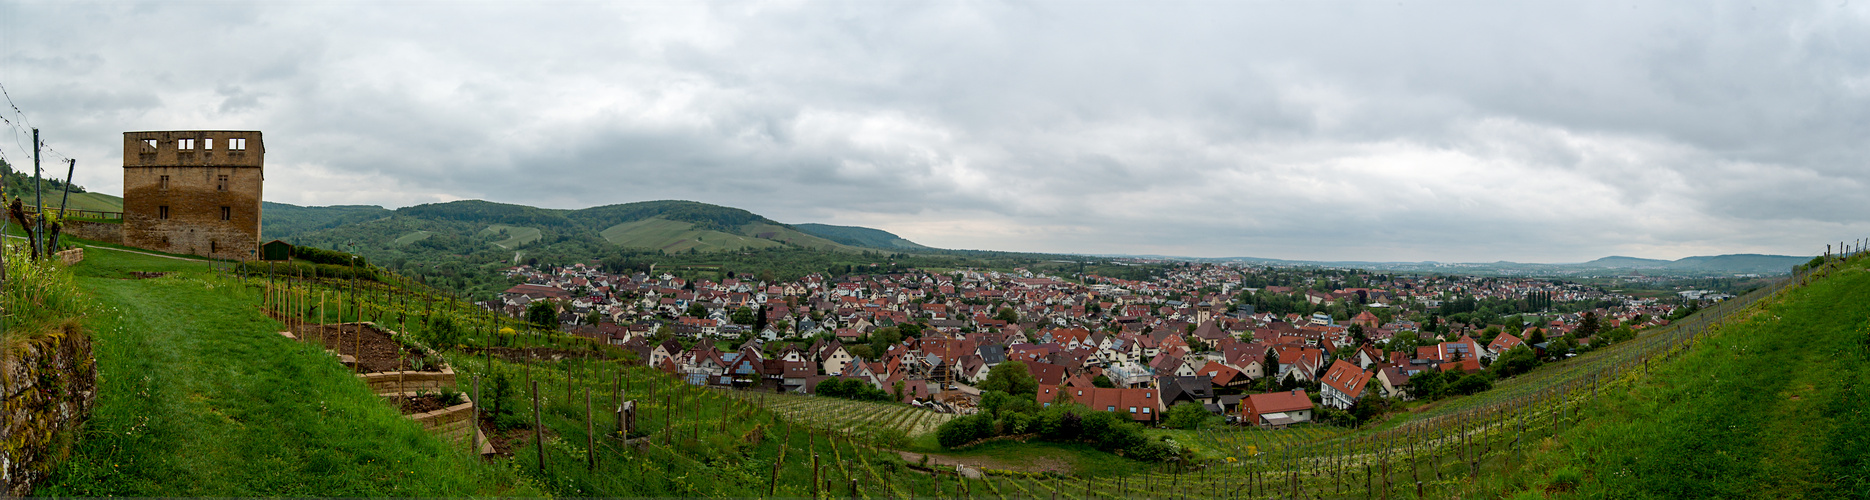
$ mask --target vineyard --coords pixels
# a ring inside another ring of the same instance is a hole
[[[985,475],[917,462],[900,451],[954,417],[909,406],[789,394],[697,387],[643,366],[622,349],[554,332],[543,332],[386,272],[383,282],[269,274],[218,267],[206,279],[247,295],[286,327],[366,321],[407,334],[411,342],[434,348],[457,371],[458,389],[477,402],[478,417],[499,458],[532,487],[560,496],[910,497],[1063,498],[1199,497],[1218,498],[1356,497],[1471,497],[1532,487],[1513,474],[1553,448],[1553,438],[1583,421],[1603,397],[1650,385],[1651,366],[1689,353],[1709,332],[1748,315],[1755,303],[1839,269],[1837,260],[1620,343],[1498,383],[1493,390],[1451,400],[1361,431],[1313,424],[1275,431],[1244,428],[1150,432],[1191,450],[1190,462],[1132,463],[1126,472],[1076,475],[986,469]],[[465,457],[476,443],[455,443]]]
[[[728,391],[736,397],[753,400],[786,418],[832,432],[852,435],[869,436],[882,435],[891,430],[897,431],[910,439],[933,431],[939,426],[955,416],[904,405],[857,401],[792,394],[771,394],[760,392]]]

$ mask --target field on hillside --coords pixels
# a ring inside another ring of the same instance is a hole
[[[1792,289],[1780,300],[1762,304],[1735,318],[1673,362],[1653,365],[1650,375],[1586,407],[1581,424],[1556,436],[1512,477],[1522,484],[1555,484],[1558,474],[1569,474],[1564,486],[1582,496],[1689,498],[1697,497],[1834,498],[1870,496],[1870,341],[1870,273],[1861,259],[1806,287]]]
[[[741,234],[782,241],[791,244],[809,248],[828,250],[860,252],[864,249],[847,246],[816,236],[801,232],[792,228],[773,224],[761,223],[743,225],[739,230]]]
[[[816,427],[845,434],[872,436],[886,430],[900,431],[910,439],[932,432],[943,423],[953,419],[954,415],[916,408],[907,405],[857,401],[827,397],[743,391],[728,392],[735,397],[754,400],[765,407],[790,419]]]
[[[499,224],[491,225],[479,232],[476,236],[498,235],[507,238],[491,243],[503,249],[512,249],[522,245],[536,241],[542,238],[542,231],[537,228],[512,226]],[[403,244],[400,236],[397,240],[399,245]]]
[[[402,246],[424,240],[434,235],[434,232],[422,230],[418,230],[403,235],[396,238],[392,243],[396,246]]]
[[[380,400],[329,355],[276,334],[281,325],[260,313],[254,288],[212,273],[203,262],[154,257],[100,249],[87,252],[87,259],[73,268],[83,289],[96,298],[102,309],[87,326],[95,342],[99,386],[95,410],[73,455],[55,466],[52,478],[34,493],[44,496],[394,496],[533,495],[540,493],[506,469],[482,464],[426,432]],[[171,273],[155,279],[127,279],[130,271]]]
[[[694,224],[657,217],[614,225],[599,233],[608,241],[619,246],[658,249],[671,252],[686,251],[692,249],[700,251],[730,251],[784,246],[779,242],[715,231],[696,229]]]

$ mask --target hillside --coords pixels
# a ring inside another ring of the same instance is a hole
[[[796,224],[792,226],[800,231],[842,244],[861,247],[909,250],[932,250],[931,248],[909,241],[889,232],[870,228],[851,226],[839,226],[811,223]]]
[[[308,232],[387,217],[392,212],[379,206],[347,205],[316,207],[310,207],[279,203],[262,202],[262,240],[284,239]]]
[[[741,209],[687,201],[654,201],[603,206],[577,210],[559,210],[467,199],[391,210],[373,206],[305,207],[272,203],[265,204],[264,238],[336,250],[353,251],[392,268],[423,277],[439,287],[481,295],[507,287],[497,270],[517,264],[603,263],[613,269],[636,268],[679,260],[724,276],[727,270],[768,271],[795,278],[811,272],[849,272],[858,266],[888,264],[878,259],[913,247],[938,252],[905,241],[883,249],[834,241]],[[969,255],[925,263],[948,266],[977,257]]]
[[[1794,498],[1838,498],[1870,495],[1870,413],[1863,408],[1870,395],[1870,341],[1863,318],[1870,316],[1870,275],[1862,258],[1802,287],[1797,287],[1739,313],[1672,360],[1654,363],[1627,388],[1608,393],[1585,406],[1582,421],[1556,436],[1514,473],[1522,483],[1552,483],[1551,477],[1572,475],[1562,487],[1584,497],[1708,498],[1713,497]]]

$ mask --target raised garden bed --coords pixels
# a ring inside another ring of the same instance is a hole
[[[481,434],[478,453],[484,455],[496,453],[493,443],[487,438],[487,434],[473,425],[474,404],[464,396],[457,397],[460,402],[447,401],[439,394],[424,391],[385,395],[393,404],[397,404],[405,416],[415,421],[431,432],[460,445],[468,444],[471,433],[477,432]]]
[[[404,415],[444,438],[466,445],[472,434],[481,433],[479,454],[495,454],[495,449],[485,433],[472,424],[474,403],[463,396],[458,403],[442,397],[443,389],[451,391],[456,388],[455,373],[439,355],[423,347],[407,345],[398,339],[400,333],[382,329],[369,322],[329,325],[305,325],[297,327],[295,332],[279,332],[284,336],[297,340],[319,342],[343,363],[360,371],[358,375],[373,391],[400,409]]]

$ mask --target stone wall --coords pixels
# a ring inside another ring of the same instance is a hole
[[[84,259],[84,248],[72,248],[54,253],[60,260],[62,264],[69,267],[83,261]]]
[[[62,229],[62,234],[73,237],[116,244],[123,244],[123,225],[119,223],[110,223],[66,220]]]
[[[96,373],[90,338],[73,326],[25,343],[22,347],[9,351],[0,362],[0,439],[0,497],[29,495],[35,483],[44,479],[52,461],[63,457],[79,436],[79,429],[89,417],[96,395]]]
[[[123,244],[140,248],[234,260],[256,260],[260,234],[264,154],[260,131],[165,131],[125,133],[123,213]]]

